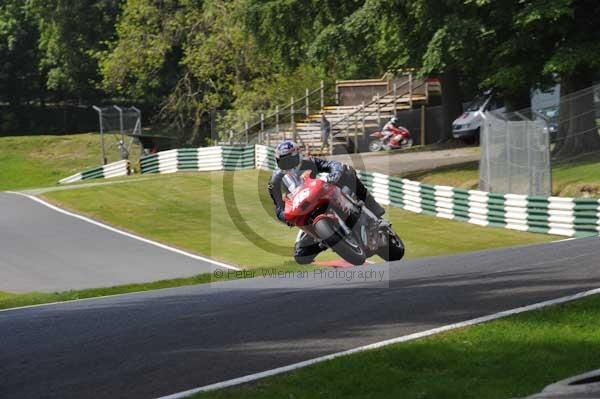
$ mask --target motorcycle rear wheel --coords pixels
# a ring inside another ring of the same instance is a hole
[[[377,254],[382,258],[387,261],[397,261],[402,259],[406,250],[402,241],[396,233],[392,230],[387,230],[383,233],[387,235],[386,239],[387,245],[382,246],[378,249]]]
[[[320,238],[324,241],[326,245],[348,262],[354,265],[363,265],[366,260],[366,254],[364,250],[354,237],[349,237],[342,233],[336,225],[330,219],[320,219],[315,225],[315,231]]]

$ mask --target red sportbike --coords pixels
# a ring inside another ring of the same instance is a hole
[[[373,138],[369,143],[369,150],[373,152],[379,151],[383,149],[389,150],[394,149],[403,149],[412,147],[413,143],[413,140],[410,136],[409,130],[403,127],[397,127],[399,128],[392,127],[390,130],[392,134],[384,144],[385,133],[378,131],[369,135]]]
[[[346,187],[342,189],[334,184],[328,182],[328,174],[322,174],[313,179],[308,171],[303,173],[300,177],[292,173],[286,175],[283,182],[288,187],[289,193],[286,198],[284,215],[288,223],[298,227],[318,241],[330,248],[348,262],[355,265],[362,265],[368,257],[377,254],[387,261],[396,261],[402,258],[405,250],[403,242],[393,230],[388,222],[378,218]]]

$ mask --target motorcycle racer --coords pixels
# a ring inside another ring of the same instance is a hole
[[[382,140],[383,144],[386,145],[388,144],[390,139],[394,134],[396,132],[400,129],[400,124],[399,119],[395,116],[393,116],[384,126],[381,132],[385,135],[384,136]]]
[[[305,171],[310,171],[313,178],[319,173],[324,172],[329,173],[328,181],[340,187],[347,187],[356,194],[357,198],[365,203],[365,206],[379,218],[386,212],[377,202],[357,176],[354,169],[337,161],[330,161],[315,157],[305,158],[295,141],[282,141],[276,148],[275,155],[278,168],[273,174],[268,185],[268,191],[275,205],[275,212],[278,219],[283,223],[287,223],[284,216],[285,203],[282,197],[283,192],[289,192],[288,188],[282,182],[285,175],[291,172],[299,176]],[[295,242],[294,258],[298,264],[310,264],[318,254],[326,248],[301,230]]]

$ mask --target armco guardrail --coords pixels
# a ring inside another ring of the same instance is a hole
[[[255,154],[256,155],[255,160],[255,169],[261,169],[272,170],[276,169],[275,152],[273,147],[260,145],[256,145]]]
[[[119,161],[81,172],[71,176],[64,178],[59,181],[59,184],[63,184],[75,182],[83,180],[101,178],[109,178],[121,176],[125,176],[129,174],[129,162],[126,160]]]
[[[254,168],[254,146],[249,146],[237,147],[218,146],[214,147],[208,147],[177,149],[165,151],[143,157],[140,161],[140,169],[142,174],[151,173],[173,173],[181,171],[203,171],[226,170],[232,170]]]
[[[444,186],[424,184],[410,180],[378,173],[358,171],[359,176],[380,204],[398,207],[409,211],[471,223],[483,226],[501,227],[516,230],[567,236],[590,236],[600,234],[600,200],[593,198],[573,198],[528,196],[524,195],[491,193],[475,190],[469,190]],[[266,147],[257,145],[256,152],[257,156],[256,168],[275,169],[274,151]]]
[[[600,200],[593,198],[540,197],[523,195],[490,193],[476,190],[468,190],[444,186],[430,185],[387,175],[360,171],[359,176],[380,203],[395,206],[411,211],[486,226],[501,227],[523,231],[570,236],[591,236],[600,234]]]

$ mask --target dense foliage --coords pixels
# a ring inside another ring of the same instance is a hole
[[[527,105],[531,87],[546,87],[560,79],[565,93],[592,85],[600,65],[600,2],[588,0],[229,0],[4,0],[0,7],[0,101],[16,107],[22,104],[61,101],[88,103],[103,98],[118,97],[156,105],[158,121],[171,126],[189,142],[199,143],[214,110],[227,111],[221,120],[233,126],[257,110],[268,110],[304,93],[306,87],[315,88],[320,80],[378,77],[388,70],[411,68],[423,75],[437,74],[442,78],[447,124],[460,111],[460,101],[484,89],[495,88],[513,109]]]

